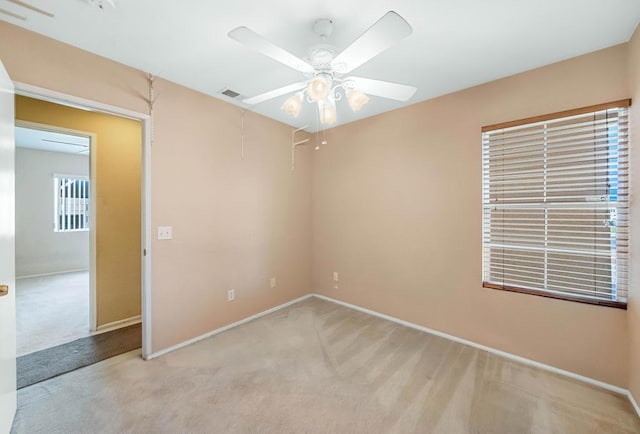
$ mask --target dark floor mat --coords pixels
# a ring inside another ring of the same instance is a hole
[[[17,388],[20,389],[60,375],[136,349],[141,348],[142,334],[141,323],[112,331],[76,340],[68,343],[22,356],[17,358]]]

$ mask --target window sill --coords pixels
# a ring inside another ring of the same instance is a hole
[[[626,310],[627,308],[627,303],[619,301],[586,298],[578,296],[574,296],[565,294],[557,294],[539,290],[526,289],[517,287],[494,284],[493,283],[483,282],[483,287],[493,289],[532,295],[568,301],[614,308]]]

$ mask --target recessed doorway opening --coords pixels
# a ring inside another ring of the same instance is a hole
[[[92,330],[94,295],[91,290],[90,270],[92,261],[90,237],[91,224],[90,163],[91,134],[41,126],[18,121],[15,128],[16,151],[16,273],[17,355],[21,356],[89,336]]]
[[[16,265],[18,278],[16,288],[18,389],[118,354],[143,347],[142,306],[146,246],[143,148],[146,143],[146,120],[66,103],[31,93],[16,96]]]

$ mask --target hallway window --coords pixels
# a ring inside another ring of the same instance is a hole
[[[55,196],[54,209],[55,217],[54,230],[57,232],[82,231],[89,230],[89,194],[90,190],[89,185],[89,180],[86,176],[66,175],[55,174],[54,177],[54,186]]]

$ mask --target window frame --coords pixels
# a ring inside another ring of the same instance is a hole
[[[568,293],[559,293],[553,290],[524,288],[516,286],[492,283],[484,280],[485,267],[487,259],[485,256],[485,239],[483,234],[482,241],[482,286],[486,288],[539,296],[594,305],[623,309],[627,310],[627,301],[592,298]],[[631,99],[625,99],[616,101],[569,110],[563,111],[485,126],[480,129],[482,134],[498,130],[532,124],[605,110],[619,108],[624,108],[628,109],[631,105]],[[485,226],[485,203],[483,198],[482,203],[482,227],[484,232]],[[484,179],[485,171],[484,166],[482,170],[483,176],[482,188],[484,193],[485,183]],[[628,138],[627,144],[628,150],[632,146]],[[630,167],[627,174],[630,183]],[[630,266],[630,260],[626,263]],[[620,269],[615,272],[620,273]],[[629,200],[627,197],[627,204]]]
[[[66,233],[89,232],[91,229],[91,221],[90,214],[91,208],[90,204],[91,198],[91,187],[90,176],[86,175],[69,174],[57,173],[53,173],[52,179],[53,183],[53,218],[54,216],[53,229],[54,233]],[[57,181],[59,178],[66,179],[72,179],[76,181],[87,181],[86,197],[87,203],[87,211],[83,214],[88,220],[85,227],[69,229],[60,227],[60,221],[59,202],[60,198],[59,193],[59,185]]]

